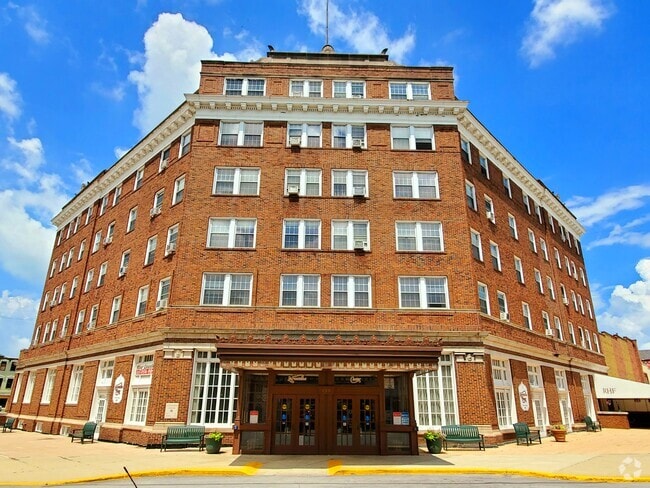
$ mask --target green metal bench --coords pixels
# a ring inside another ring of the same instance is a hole
[[[519,445],[522,440],[526,442],[526,445],[531,445],[535,441],[539,441],[540,445],[542,443],[540,431],[536,429],[531,430],[527,424],[522,422],[517,423],[513,424],[517,445]]]
[[[602,430],[602,428],[599,422],[592,420],[590,416],[585,416],[584,421],[586,425],[586,430],[595,432],[598,430]]]
[[[94,435],[97,425],[95,422],[86,422],[82,428],[73,430],[69,435],[72,443],[76,439],[80,439],[83,445],[85,439],[90,439],[92,444],[94,441]]]
[[[444,447],[446,451],[449,442],[456,443],[478,443],[479,450],[485,450],[484,436],[480,434],[477,426],[469,425],[449,425],[441,427],[441,430],[444,435]]]
[[[198,445],[200,451],[204,449],[205,426],[191,426],[185,425],[183,426],[171,426],[167,427],[167,432],[162,437],[161,446],[160,451],[167,450],[167,447],[171,445],[181,445],[185,446],[190,445]]]
[[[3,433],[9,430],[9,432],[12,432],[13,428],[13,425],[16,419],[17,418],[12,417],[8,417],[5,421],[3,425]]]

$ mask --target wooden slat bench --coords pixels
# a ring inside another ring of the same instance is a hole
[[[184,425],[182,426],[171,426],[167,427],[167,432],[162,437],[161,446],[160,450],[163,451],[163,448],[166,452],[168,446],[173,445],[198,445],[200,451],[204,449],[205,426],[192,426]]]
[[[485,450],[484,436],[480,434],[477,426],[469,425],[449,425],[440,427],[444,436],[444,447],[446,451],[447,449],[448,442],[457,443],[478,443],[479,450]]]

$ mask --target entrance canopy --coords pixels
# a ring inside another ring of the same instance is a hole
[[[432,341],[427,338],[416,340],[409,338],[396,338],[392,336],[387,338],[350,336],[337,335],[329,337],[322,335],[311,336],[299,335],[269,336],[259,337],[238,335],[216,338],[217,354],[223,369],[270,370],[318,370],[327,369],[343,371],[358,370],[368,371],[373,370],[422,372],[436,370],[441,351],[440,341]]]
[[[604,375],[594,374],[594,381],[597,399],[650,399],[650,384],[642,383]]]

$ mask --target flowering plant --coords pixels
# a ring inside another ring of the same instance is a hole
[[[566,430],[566,426],[562,424],[554,424],[556,425],[552,425],[551,428],[553,430]]]
[[[429,441],[433,441],[444,438],[444,434],[442,432],[434,431],[426,431],[424,435],[424,439]]]
[[[224,435],[223,433],[219,432],[212,432],[207,435],[207,438],[217,441],[219,441],[223,439]]]

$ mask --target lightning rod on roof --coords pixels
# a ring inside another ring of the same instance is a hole
[[[329,0],[326,0],[326,45],[329,45]]]

